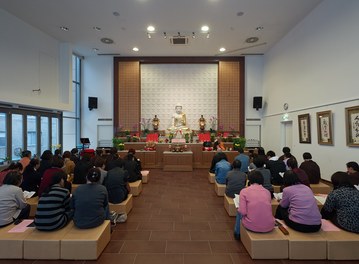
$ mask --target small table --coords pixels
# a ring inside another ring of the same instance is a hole
[[[193,160],[193,152],[191,151],[177,152],[164,151],[163,154],[163,171],[193,171],[193,164],[192,166]]]

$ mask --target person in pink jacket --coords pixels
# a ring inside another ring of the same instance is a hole
[[[264,181],[262,174],[258,171],[252,171],[249,175],[250,186],[241,190],[240,194],[240,203],[239,207],[236,221],[236,225],[234,235],[236,239],[239,239],[240,229],[239,227],[241,220],[244,227],[249,230],[255,232],[269,232],[273,230],[275,226],[275,220],[272,214],[271,199],[271,193],[266,189],[262,185]]]

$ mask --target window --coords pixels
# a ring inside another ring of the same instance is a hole
[[[72,73],[73,81],[72,90],[73,106],[73,110],[68,112],[63,112],[63,142],[64,144],[63,149],[71,149],[80,144],[79,139],[80,141],[81,129],[80,123],[81,121],[80,114],[81,99],[80,101],[81,95],[81,68],[82,58],[76,55],[72,55]]]
[[[50,143],[54,142],[57,145],[61,145],[62,140],[61,136],[62,118],[62,112],[47,111],[40,109],[27,108],[20,106],[16,108],[12,108],[11,106],[0,106],[0,165],[7,156],[12,160],[20,160],[22,151],[26,149],[31,151],[33,155],[40,155],[44,150],[51,149]]]

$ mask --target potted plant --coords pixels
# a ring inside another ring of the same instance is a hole
[[[246,139],[243,137],[236,137],[234,138],[233,139],[233,150],[238,150],[240,148],[244,148],[246,144]]]
[[[117,148],[117,150],[124,150],[124,144],[123,140],[117,137],[114,137],[112,141],[113,143],[113,147]]]

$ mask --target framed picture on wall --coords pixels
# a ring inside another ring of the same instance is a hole
[[[359,145],[359,106],[357,106],[353,107],[345,108],[346,129],[347,146],[351,146],[358,147]]]
[[[311,143],[311,139],[310,120],[310,115],[308,114],[301,114],[303,115],[298,115],[298,119],[299,135],[299,142],[302,143],[306,143],[310,144]]]
[[[332,130],[332,113],[329,109],[329,111],[317,112],[317,128],[318,140],[318,144],[327,145],[333,145]]]

